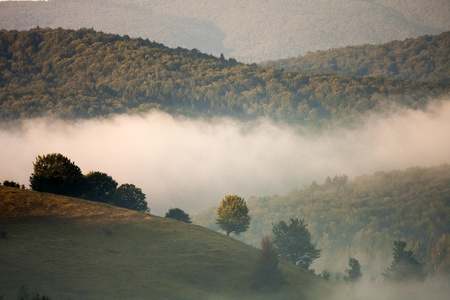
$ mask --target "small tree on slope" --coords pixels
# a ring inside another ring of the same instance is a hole
[[[217,210],[217,217],[216,222],[222,229],[226,231],[227,236],[233,232],[238,235],[243,232],[247,231],[249,226],[250,222],[249,210],[243,198],[241,198],[236,195],[226,195]]]
[[[274,248],[272,243],[267,235],[262,239],[261,246],[261,250],[259,253],[257,264],[255,270],[254,270],[252,286],[255,289],[260,290],[266,292],[275,292],[280,290],[287,282],[285,278],[278,266],[279,263],[277,254]]]

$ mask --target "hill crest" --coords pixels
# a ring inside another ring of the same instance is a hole
[[[30,291],[48,295],[53,299],[145,299],[149,297],[156,299],[267,299],[250,288],[251,276],[257,257],[257,249],[224,235],[199,226],[97,203],[71,198],[1,186],[0,191],[0,229],[8,235],[1,239],[2,249],[2,271],[0,275],[1,288],[0,294],[9,299],[14,297],[23,283]],[[313,275],[282,261],[281,266],[291,284],[282,291],[280,296],[292,299],[314,299],[330,294],[332,284],[325,283]]]

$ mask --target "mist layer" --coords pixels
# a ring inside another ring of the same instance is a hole
[[[246,123],[225,119],[206,121],[178,118],[159,112],[153,112],[138,116],[122,115],[106,120],[87,120],[70,123],[56,120],[38,119],[25,121],[21,129],[0,131],[0,180],[12,180],[28,186],[36,156],[51,153],[61,153],[77,164],[85,175],[90,171],[102,171],[113,177],[119,184],[132,183],[141,188],[146,195],[152,213],[162,215],[171,207],[178,207],[191,212],[218,205],[225,194],[237,194],[242,197],[285,193],[314,181],[321,182],[328,176],[344,174],[352,177],[366,173],[419,166],[428,166],[450,162],[450,101],[432,104],[427,111],[405,111],[394,113],[382,118],[376,117],[368,118],[363,126],[356,130],[337,128],[317,134],[300,134],[292,128],[275,124],[268,120]]]

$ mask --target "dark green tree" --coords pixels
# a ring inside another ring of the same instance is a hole
[[[393,256],[394,259],[390,266],[383,275],[384,279],[387,281],[397,282],[414,281],[423,281],[425,278],[422,265],[417,259],[414,254],[412,250],[406,250],[407,244],[405,241],[394,241]]]
[[[247,231],[249,226],[250,222],[249,210],[246,203],[243,198],[239,197],[236,195],[226,195],[217,210],[217,217],[216,222],[220,227],[222,229],[226,231],[227,237],[233,232],[238,235],[243,232]]]
[[[4,186],[19,188],[20,188],[20,184],[13,181],[5,180],[3,183]]]
[[[268,235],[267,235],[262,239],[261,246],[261,250],[259,253],[256,267],[253,274],[252,288],[259,290],[266,292],[275,292],[280,290],[287,282],[285,277],[282,273],[278,266],[279,264],[278,256]]]
[[[320,256],[321,250],[316,248],[316,244],[312,242],[312,236],[303,220],[300,220],[296,218],[291,218],[288,224],[287,222],[281,221],[277,224],[272,224],[273,239],[273,244],[279,255],[283,258],[292,263],[305,269],[308,269],[311,263]]]
[[[75,197],[81,196],[83,194],[85,187],[85,179],[79,167],[77,166],[66,157],[58,153],[53,153],[42,156],[38,156],[34,164],[34,171],[30,178],[30,183],[32,190]]]
[[[113,201],[114,192],[116,191],[118,184],[113,178],[105,173],[99,172],[90,172],[85,176],[87,189],[85,195],[84,193],[84,198],[90,200],[105,203],[112,203]]]
[[[189,215],[190,214],[185,213],[182,209],[178,208],[170,208],[168,212],[167,212],[165,216],[166,218],[170,218],[183,222],[187,223],[191,223],[191,219]]]
[[[344,280],[347,282],[353,283],[359,281],[362,276],[361,269],[361,267],[358,260],[354,258],[350,258],[349,261],[349,269],[346,269],[346,275],[344,276]]]
[[[150,211],[148,204],[146,200],[146,196],[141,189],[132,184],[123,184],[117,188],[114,194],[113,200],[112,204],[121,207],[133,210],[146,212]]]

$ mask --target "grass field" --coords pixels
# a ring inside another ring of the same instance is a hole
[[[0,191],[0,230],[4,233],[0,241],[0,294],[5,300],[15,299],[21,286],[25,285],[30,292],[43,294],[55,299],[87,300],[92,299],[305,299],[322,299],[331,292],[331,284],[288,263],[282,262],[281,267],[290,283],[276,296],[259,294],[250,288],[251,275],[256,263],[258,250],[234,239],[202,227],[99,203],[66,197],[1,186]]]

